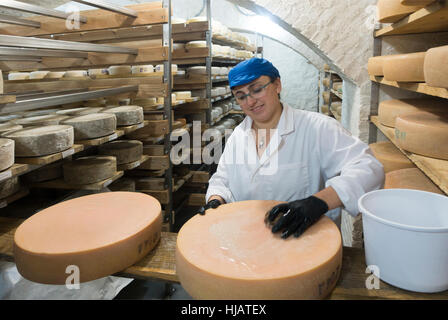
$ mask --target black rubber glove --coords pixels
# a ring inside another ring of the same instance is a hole
[[[303,232],[320,218],[324,214],[329,210],[328,205],[322,200],[313,196],[307,198],[286,203],[275,206],[266,214],[265,221],[268,225],[273,225],[272,230],[273,233],[282,232],[281,237],[284,239],[288,238],[293,233],[295,237],[299,237]]]
[[[219,200],[215,199],[211,200],[204,206],[199,209],[198,213],[202,215],[205,215],[206,210],[211,208],[215,209],[216,208],[222,204]]]

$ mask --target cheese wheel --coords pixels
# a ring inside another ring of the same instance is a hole
[[[20,274],[30,281],[47,284],[65,285],[70,273],[68,267],[75,266],[79,269],[80,282],[86,282],[114,274],[129,267],[147,255],[158,243],[161,233],[162,220],[160,203],[154,198],[146,194],[131,192],[106,192],[81,197],[62,202],[40,211],[29,218],[17,228],[14,237],[14,259]]]
[[[59,79],[64,77],[66,72],[64,71],[52,71],[47,74],[45,78],[50,79]]]
[[[386,141],[374,143],[369,145],[374,155],[382,164],[384,168],[384,172],[387,173],[392,171],[401,169],[406,168],[411,168],[415,167],[413,163],[400,151],[391,142]]]
[[[102,113],[94,113],[90,114],[77,116],[64,120],[61,124],[69,125],[73,127],[74,131],[74,139],[77,140],[91,139],[106,136],[114,133],[117,125],[115,124],[117,123],[116,118],[114,114]]]
[[[440,194],[444,194],[420,169],[416,168],[407,168],[405,169],[397,170],[389,172],[385,175],[385,180],[384,189],[391,189],[395,188],[404,189],[409,189],[425,191]]]
[[[30,77],[30,73],[9,73],[8,76],[8,80],[28,80]]]
[[[74,115],[81,111],[89,110],[88,109],[88,107],[80,107],[78,108],[73,108],[60,110],[56,111],[56,114],[63,115]]]
[[[60,161],[58,162],[49,164],[25,174],[22,178],[27,182],[32,183],[45,182],[43,181],[53,180],[62,177],[63,174],[62,169],[62,162]]]
[[[330,79],[328,78],[324,78],[322,82],[324,86],[327,86],[325,87],[330,88]]]
[[[219,75],[220,73],[220,67],[211,67],[211,74],[214,75]]]
[[[79,116],[91,114],[95,113],[99,113],[105,109],[104,107],[87,107],[86,109],[77,111],[69,115],[75,116]]]
[[[323,100],[325,104],[329,104],[330,96],[330,92],[327,92],[326,91],[322,92],[322,94]]]
[[[20,187],[20,182],[18,176],[13,177],[0,182],[0,199],[3,199],[8,197],[14,194],[19,191]]]
[[[122,178],[120,179],[119,179],[110,185],[109,186],[108,188],[112,191],[124,191],[135,192],[136,188],[135,185],[135,181],[132,179],[126,178]]]
[[[35,72],[31,72],[30,75],[29,79],[42,79],[46,77],[48,75],[49,71],[33,71]]]
[[[190,74],[200,74],[204,75],[207,74],[207,70],[205,66],[195,66],[187,69],[187,73]]]
[[[321,112],[328,115],[329,110],[329,106],[325,104],[321,106]]]
[[[437,0],[400,0],[402,5],[413,6],[426,6],[431,3],[435,2]]]
[[[35,126],[46,126],[57,125],[62,121],[68,118],[68,116],[59,115],[55,115],[49,114],[50,115],[45,115],[39,116],[29,117],[18,119],[13,120],[10,122],[20,125],[24,127]]]
[[[15,157],[14,148],[14,140],[2,138],[0,138],[0,171],[6,170],[7,169],[11,167],[14,163],[14,155]]]
[[[66,71],[64,75],[64,78],[84,78],[88,77],[88,72],[84,70],[68,70],[70,71]]]
[[[206,41],[198,40],[196,41],[191,41],[186,43],[185,46],[186,49],[195,48],[202,48],[207,47],[207,43]]]
[[[131,71],[132,74],[149,74],[154,73],[154,66],[152,65],[141,65],[137,66],[132,66]]]
[[[186,20],[182,18],[172,17],[171,19],[171,23],[174,24],[185,24],[186,22]]]
[[[441,46],[443,47],[432,48],[428,50],[425,57],[424,66],[424,72],[425,82],[430,86],[437,87],[448,88],[448,46]]]
[[[183,287],[194,299],[227,299],[232,300],[285,299],[324,299],[333,289],[340,274],[342,259],[342,246],[341,235],[337,226],[327,217],[323,217],[297,238],[291,237],[285,240],[273,234],[264,222],[265,213],[280,202],[274,201],[256,201],[252,200],[221,205],[216,209],[209,209],[205,216],[196,215],[184,224],[178,234],[176,250],[176,271]]]
[[[333,82],[333,89],[337,91],[338,91],[342,90],[343,84],[342,82]]]
[[[142,156],[143,152],[143,144],[141,141],[133,140],[121,140],[117,141],[113,141],[106,144],[99,146],[98,153],[102,155],[114,156],[117,161],[117,165],[125,164],[134,162],[140,160]]]
[[[0,114],[0,124],[2,124],[9,121],[23,117],[21,116],[23,115],[16,114],[14,115],[5,115],[1,116]]]
[[[198,22],[207,21],[207,17],[203,16],[199,16],[197,17],[191,18],[187,20],[187,23],[196,22]]]
[[[144,118],[143,109],[142,107],[129,105],[130,106],[120,106],[104,110],[105,113],[111,113],[116,115],[117,121],[117,126],[127,126],[142,123]]]
[[[191,98],[191,91],[176,91],[178,92],[174,92],[176,100],[183,100]]]
[[[108,69],[106,68],[100,68],[98,69],[88,69],[88,74],[90,77],[94,77],[100,75],[108,75]]]
[[[418,52],[416,53],[405,54],[399,55],[395,55],[388,58],[383,61],[383,68],[384,78],[389,81],[408,82],[425,82],[424,71],[424,63],[426,52]]]
[[[109,75],[116,76],[126,76],[131,74],[131,66],[125,65],[122,65],[118,66],[110,66],[108,69],[108,71]]]
[[[378,12],[378,18],[379,22],[384,23],[393,23],[398,21],[408,15],[422,8],[422,6],[412,6],[402,5],[400,0],[378,0],[377,4]]]
[[[72,147],[74,140],[74,132],[72,126],[62,125],[51,125],[53,126],[33,127],[7,132],[2,135],[2,137],[12,139],[15,141],[15,155],[18,157],[30,157],[48,155],[64,151]]]
[[[107,156],[88,156],[86,157],[82,157],[72,161],[67,162],[63,164],[63,171],[64,181],[72,185],[86,185],[102,181],[112,177],[116,173],[117,163],[115,157]]]
[[[0,126],[0,134],[10,131],[13,131],[18,130],[24,128],[22,127],[24,126],[20,125],[10,122],[6,122],[8,123],[1,123]]]
[[[437,114],[426,112],[419,112],[417,113],[408,114],[398,116],[396,120],[395,134],[396,142],[401,148],[410,152],[429,157],[448,160],[448,115]]]
[[[158,72],[164,72],[164,65],[162,64],[160,64],[155,66],[155,70],[153,71]],[[178,66],[176,64],[172,64],[171,67],[171,72],[174,73],[178,71]]]
[[[387,100],[380,102],[378,112],[378,118],[380,123],[386,126],[395,127],[395,122],[397,116],[403,115],[420,111],[435,112],[442,112],[444,111],[448,113],[448,103],[445,99],[425,98],[419,99],[399,99]]]
[[[396,55],[386,55],[384,56],[379,56],[371,57],[369,58],[367,67],[368,69],[368,74],[374,76],[384,76],[383,65],[384,65],[384,61]]]

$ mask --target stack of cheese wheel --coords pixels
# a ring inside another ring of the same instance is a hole
[[[107,187],[112,191],[122,191],[135,192],[136,188],[136,184],[134,179],[126,178],[123,178],[119,179]]]
[[[399,116],[396,118],[395,127],[395,138],[398,145],[403,149],[416,154],[434,158],[448,160],[448,130],[448,114],[439,114],[427,112],[419,112]]]
[[[63,121],[61,124],[69,125],[74,128],[74,139],[77,140],[93,139],[113,134],[116,128],[117,124],[116,118],[114,114],[102,113],[92,113],[89,114],[72,117]]]
[[[0,199],[3,199],[8,197],[16,193],[20,190],[20,181],[18,176],[14,176],[16,177],[9,178],[0,182]]]
[[[423,7],[423,5],[411,6],[407,5],[403,5],[400,0],[378,0],[377,6],[378,8],[378,14],[379,22],[384,23],[393,23],[398,21],[408,15],[418,10]]]
[[[280,202],[274,201],[262,201],[252,200],[221,205],[216,209],[209,209],[205,216],[196,215],[184,224],[178,234],[176,252],[176,270],[183,288],[195,299],[251,299],[324,299],[333,289],[338,279],[341,270],[342,256],[342,246],[341,235],[338,228],[328,217],[324,216],[297,238],[291,237],[286,240],[274,235],[264,222],[265,213]]]
[[[191,91],[178,91],[174,92],[174,93],[176,97],[176,100],[183,100],[190,99],[191,97]]]
[[[19,80],[28,80],[30,77],[30,73],[18,72],[13,72],[8,74],[8,80],[14,81]]]
[[[442,194],[444,193],[418,168],[407,168],[393,171],[386,173],[385,180],[384,189],[393,189],[393,188],[418,190]]]
[[[129,105],[130,106],[122,106],[111,108],[104,110],[105,113],[111,113],[115,115],[117,119],[117,126],[126,126],[138,124],[143,122],[144,116],[142,107]]]
[[[52,71],[47,74],[45,78],[48,79],[60,79],[64,77],[66,72],[64,71]]]
[[[11,167],[14,163],[14,140],[2,138],[0,138],[0,171],[6,170],[7,169]]]
[[[152,65],[139,65],[137,66],[132,66],[131,71],[132,74],[135,75],[141,75],[139,76],[149,75],[154,73],[154,66]]]
[[[111,156],[115,157],[118,165],[126,164],[138,161],[141,159],[143,152],[143,145],[141,141],[135,140],[119,140],[110,142],[99,147],[98,152],[100,155],[104,155]]]
[[[378,118],[381,124],[390,127],[395,127],[395,123],[397,116],[413,113],[421,111],[434,112],[441,112],[445,111],[448,112],[448,104],[445,99],[429,98],[421,98],[417,99],[399,99],[387,100],[380,102],[378,112]]]
[[[23,126],[16,124],[15,124],[11,122],[7,122],[5,123],[1,123],[0,126],[0,135],[4,133],[9,131],[13,131],[18,130],[23,128]]]
[[[45,182],[43,181],[53,180],[62,177],[63,174],[62,169],[62,162],[60,161],[58,162],[52,163],[32,171],[24,175],[23,178],[26,182],[32,183]]]
[[[64,78],[87,78],[88,76],[88,72],[84,70],[68,70],[70,71],[66,71],[64,75]]]
[[[448,46],[438,47],[429,49],[426,54],[424,64],[424,73],[425,81],[427,85],[435,87],[448,88],[448,63],[447,59],[448,53]]]
[[[367,67],[368,69],[368,74],[374,76],[384,76],[384,72],[383,68],[384,62],[388,59],[398,55],[386,55],[384,56],[377,56],[369,58]]]
[[[42,79],[46,77],[48,75],[49,71],[34,71],[30,73],[30,75],[29,79],[34,79],[34,80],[38,79]]]
[[[108,71],[109,75],[114,76],[126,76],[131,74],[131,66],[127,65],[121,65],[117,66],[110,66],[108,69]]]
[[[128,268],[147,255],[158,243],[161,235],[162,219],[160,203],[154,198],[146,194],[131,192],[106,192],[81,197],[56,204],[33,215],[18,227],[14,236],[14,259],[20,274],[30,281],[47,284],[65,285],[68,277],[74,270],[68,268],[76,266],[82,283],[114,274]]]
[[[406,82],[425,82],[424,73],[424,63],[426,52],[418,52],[415,53],[395,55],[388,58],[383,61],[383,68],[384,78],[389,81]]]
[[[395,147],[392,142],[384,141],[375,143],[369,145],[374,155],[382,164],[384,168],[385,173],[405,168],[411,168],[415,167],[412,162]]]
[[[33,127],[7,132],[2,135],[4,138],[8,138],[15,141],[15,155],[18,157],[34,157],[52,154],[64,151],[73,146],[74,140],[74,131],[72,126],[62,125],[52,125],[54,126]]]
[[[88,157],[83,157],[67,162],[63,164],[63,174],[65,182],[71,185],[86,185],[96,183],[110,178],[114,176],[116,172],[117,166],[116,158],[111,156],[86,156]]]

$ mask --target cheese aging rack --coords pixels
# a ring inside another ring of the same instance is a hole
[[[382,125],[378,120],[378,110],[380,95],[380,85],[393,87],[430,96],[448,99],[448,89],[432,87],[423,82],[403,82],[389,81],[379,76],[369,76],[372,82],[371,97],[370,126],[369,143],[374,143],[377,139],[377,130],[380,130],[388,140],[392,143],[445,194],[448,195],[448,161],[434,158],[426,157],[406,151],[399,147],[395,140],[395,136],[394,129]],[[382,41],[383,37],[395,35],[403,35],[446,32],[448,29],[447,19],[448,15],[448,3],[445,1],[437,1],[388,26],[381,28],[377,27],[374,33],[374,56],[380,56],[382,52]]]

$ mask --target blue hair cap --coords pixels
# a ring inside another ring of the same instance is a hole
[[[257,58],[253,58],[241,62],[231,69],[228,76],[230,88],[232,89],[237,86],[247,84],[257,79],[261,76],[265,75],[271,77],[275,79],[280,77],[279,71],[274,67],[272,63],[265,59]]]

